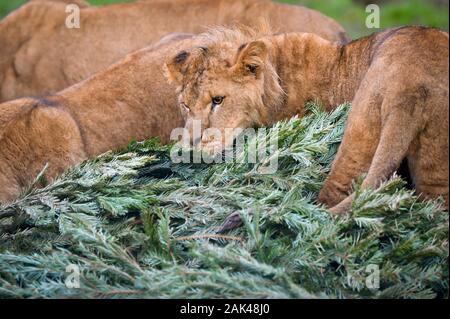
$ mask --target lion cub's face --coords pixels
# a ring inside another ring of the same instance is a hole
[[[265,114],[263,98],[264,94],[264,74],[266,55],[266,48],[263,42],[255,41],[237,48],[229,43],[225,43],[207,48],[197,48],[188,52],[184,51],[180,53],[166,63],[166,68],[168,79],[178,85],[179,99],[179,105],[186,121],[185,127],[190,134],[190,140],[192,144],[201,147],[204,151],[214,154],[231,145],[235,137],[240,133],[238,128],[242,129],[263,124]]]

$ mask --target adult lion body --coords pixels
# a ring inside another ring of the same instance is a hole
[[[449,174],[449,38],[447,33],[435,29],[420,27],[404,27],[377,33],[343,46],[330,42],[311,34],[292,33],[253,39],[224,34],[216,43],[205,48],[180,53],[167,62],[169,79],[179,85],[181,105],[185,115],[187,129],[192,130],[191,125],[196,119],[202,121],[202,128],[216,128],[222,131],[222,136],[215,139],[205,133],[199,142],[200,146],[213,153],[223,148],[224,141],[233,141],[227,136],[230,128],[268,125],[285,118],[306,113],[303,104],[310,100],[319,100],[330,110],[337,105],[351,100],[352,104],[342,143],[333,164],[331,172],[320,193],[319,200],[331,207],[332,212],[341,213],[349,210],[352,198],[349,194],[353,181],[363,173],[367,173],[362,185],[362,189],[376,187],[396,170],[406,157],[415,189],[426,198],[444,197],[448,209]]]
[[[176,32],[197,33],[203,31],[206,26],[225,25],[236,23],[252,26],[260,23],[261,18],[265,18],[276,31],[299,31],[312,32],[333,41],[348,41],[344,30],[338,23],[316,11],[297,6],[275,3],[268,0],[158,0],[109,5],[101,7],[91,7],[82,0],[76,0],[76,4],[80,5],[80,28],[67,28],[65,22],[70,12],[65,12],[67,4],[75,2],[68,0],[33,0],[12,13],[0,22],[0,102],[26,96],[43,95],[56,92],[80,81],[105,68],[125,55],[152,43],[169,33]]]

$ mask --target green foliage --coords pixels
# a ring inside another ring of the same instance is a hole
[[[395,177],[376,190],[360,191],[356,184],[356,196],[350,216],[337,218],[329,215],[325,209],[316,203],[316,197],[330,166],[342,136],[348,105],[343,105],[331,114],[322,112],[317,106],[309,105],[312,115],[301,119],[295,118],[279,123],[269,130],[269,135],[279,132],[278,171],[273,174],[261,174],[259,169],[263,163],[252,164],[228,163],[211,165],[201,164],[175,164],[169,161],[169,146],[161,146],[154,140],[132,144],[124,150],[107,153],[70,170],[44,189],[31,189],[15,203],[0,208],[0,225],[4,228],[0,240],[0,297],[25,298],[59,297],[152,298],[426,298],[448,297],[448,213],[443,212],[439,201],[422,202],[404,187],[403,181]],[[66,288],[66,267],[71,264],[79,265],[81,272],[80,289]],[[220,231],[225,220],[231,213],[239,213],[243,221],[242,226],[225,232]],[[366,284],[369,268],[375,265],[380,271],[380,289],[369,289]]]
[[[381,29],[390,28],[405,25],[422,25],[439,28],[448,31],[449,27],[448,2],[446,7],[440,7],[435,2],[427,0],[398,0],[396,1],[367,1],[367,3],[374,3],[379,5],[380,9],[380,24]],[[305,5],[310,8],[315,9],[335,19],[343,25],[351,37],[356,38],[370,34],[379,30],[373,29],[367,29],[365,23],[368,13],[365,12],[365,6],[357,0],[329,0],[325,1],[309,0],[286,0],[285,2]]]
[[[1,18],[5,16],[10,12],[14,10],[20,6],[27,2],[27,0],[1,0],[0,5],[0,18]]]
[[[115,3],[133,2],[135,0],[87,0],[90,4],[100,6],[98,5],[103,5]]]

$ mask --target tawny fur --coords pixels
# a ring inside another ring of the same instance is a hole
[[[11,101],[0,104],[0,202],[11,201],[19,195],[22,189],[30,184],[44,167],[49,164],[45,176],[49,181],[67,168],[89,158],[107,151],[125,146],[132,140],[141,140],[160,135],[162,142],[168,142],[172,128],[183,127],[183,121],[176,103],[175,87],[168,84],[163,75],[162,61],[179,50],[207,42],[205,38],[184,34],[175,34],[164,38],[158,44],[129,55],[121,61],[96,75],[57,94],[45,97],[25,98]]]
[[[216,140],[206,137],[199,141],[200,146],[210,153],[229,145],[222,144],[229,128],[269,125],[281,119],[305,114],[305,101],[318,100],[329,110],[349,100],[352,104],[343,140],[333,164],[331,172],[319,194],[319,201],[326,204],[335,213],[347,212],[350,208],[352,197],[351,192],[352,182],[362,174],[367,173],[362,185],[363,189],[376,187],[392,175],[404,158],[408,162],[410,174],[417,192],[425,198],[444,197],[448,210],[449,145],[449,39],[447,33],[432,28],[416,27],[403,27],[380,32],[345,45],[338,45],[311,34],[291,33],[265,37],[258,39],[226,35],[208,47],[179,53],[167,61],[168,78],[178,85],[180,103],[186,122],[186,128],[191,129],[192,120],[201,120],[203,129],[213,127],[222,131],[222,139]],[[224,97],[220,105],[212,105],[213,97]]]
[[[101,7],[91,7],[82,0],[33,0],[10,14],[0,22],[0,102],[26,96],[43,95],[56,92],[76,83],[105,68],[129,53],[151,44],[170,32],[181,32],[196,33],[204,31],[207,26],[239,24],[255,26],[264,18],[270,23],[274,30],[285,32],[290,31],[312,32],[333,41],[348,41],[345,31],[338,23],[316,11],[298,6],[276,3],[266,0],[150,0],[131,3],[109,5]],[[64,23],[69,14],[64,11],[68,3],[80,4],[80,29],[68,29]]]

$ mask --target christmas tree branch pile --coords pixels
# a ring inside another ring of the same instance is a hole
[[[344,105],[329,115],[312,106],[313,116],[279,123],[271,132],[279,132],[278,171],[273,174],[259,174],[258,164],[227,163],[214,165],[198,164],[172,164],[169,158],[169,148],[160,146],[156,142],[132,143],[126,150],[108,153],[71,170],[43,189],[31,189],[16,202],[0,208],[0,297],[25,298],[59,297],[154,298],[427,298],[448,296],[448,213],[442,211],[440,201],[421,202],[407,189],[401,179],[395,177],[374,191],[358,191],[349,217],[333,218],[316,201],[318,192],[327,174],[343,132],[348,106]],[[242,226],[224,231],[222,226],[229,215],[234,213],[242,219]],[[79,269],[79,287],[67,283],[73,269]]]

